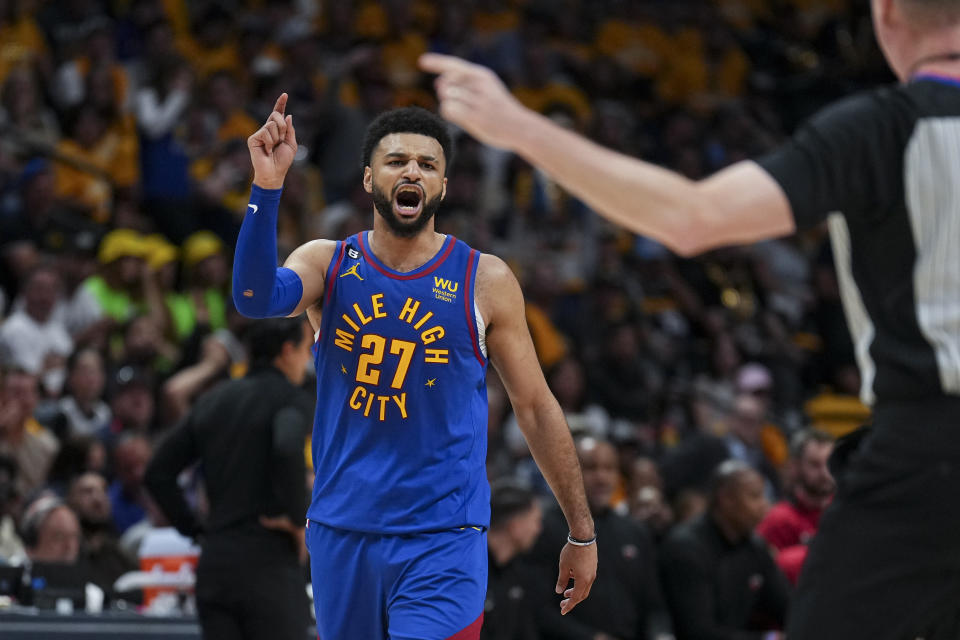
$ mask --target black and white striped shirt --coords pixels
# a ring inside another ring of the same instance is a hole
[[[842,297],[862,378],[861,399],[866,403],[923,399],[943,395],[960,395],[960,79],[920,75],[907,84],[875,90],[843,100],[814,116],[786,146],[759,160],[787,194],[798,229],[808,228],[827,218]]]

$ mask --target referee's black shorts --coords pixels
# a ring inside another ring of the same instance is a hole
[[[865,437],[838,478],[838,494],[824,515],[810,549],[790,611],[786,635],[789,640],[916,640],[960,640],[960,397],[941,397],[918,402],[877,405],[872,433]]]

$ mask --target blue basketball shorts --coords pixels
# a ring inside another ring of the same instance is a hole
[[[487,553],[486,532],[472,527],[438,532],[398,535],[369,534],[339,529],[307,521],[306,541],[310,556],[312,582],[319,640],[476,640],[479,636],[487,583]]]

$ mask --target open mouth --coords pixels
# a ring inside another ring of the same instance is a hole
[[[419,214],[422,209],[423,199],[423,193],[420,187],[415,185],[404,185],[397,190],[394,200],[394,206],[396,213],[402,216],[415,216]]]

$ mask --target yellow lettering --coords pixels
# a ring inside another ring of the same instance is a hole
[[[342,317],[345,322],[351,326],[354,330],[355,331],[359,331],[360,327],[350,318],[345,314],[343,314]]]
[[[434,278],[435,288],[446,290],[450,292],[454,293],[458,290],[459,284],[458,282],[452,282],[452,284],[450,280],[440,278],[436,276]]]
[[[401,389],[406,376],[416,347],[415,343],[396,339],[391,341],[391,354],[400,355],[400,360],[397,367],[391,386],[396,389]]]
[[[379,418],[380,422],[385,421],[386,415],[386,406],[390,399],[389,397],[385,396],[378,396],[377,399],[380,404]]]
[[[349,404],[350,407],[356,410],[358,410],[362,407],[362,403],[358,401],[358,397],[365,397],[367,394],[366,390],[361,386],[357,386],[354,391],[350,399]]]
[[[374,395],[370,392],[367,396],[367,400],[363,415],[368,418],[370,411],[374,398]]]
[[[449,349],[433,349],[427,348],[425,350],[426,356],[424,360],[425,363],[449,363]]]
[[[420,319],[414,326],[415,329],[418,330],[426,323],[428,319],[434,315],[433,312],[427,312],[427,314]]]
[[[360,320],[361,324],[365,325],[369,323],[373,318],[365,316],[364,315],[359,306],[358,303],[354,303],[353,308],[356,314],[358,319]]]
[[[355,336],[341,329],[337,328],[336,331],[335,345],[340,347],[345,350],[352,351],[353,343]]]
[[[365,349],[371,349],[371,353],[364,353],[360,355],[356,378],[357,382],[359,382],[375,385],[379,384],[380,374],[380,370],[372,366],[382,364],[386,339],[376,334],[367,334],[362,337],[361,347]]]
[[[373,313],[375,318],[383,318],[388,315],[383,311],[383,303],[382,301],[383,297],[383,293],[379,293],[372,296],[371,299],[373,309]]]
[[[395,395],[391,397],[400,409],[402,418],[407,419],[407,413],[405,409],[406,393],[403,393],[398,396]]]
[[[442,326],[436,326],[424,331],[421,335],[421,339],[424,344],[429,344],[444,337],[444,330]]]
[[[412,323],[420,304],[420,302],[408,297],[399,316],[399,319],[407,321],[408,323]]]

